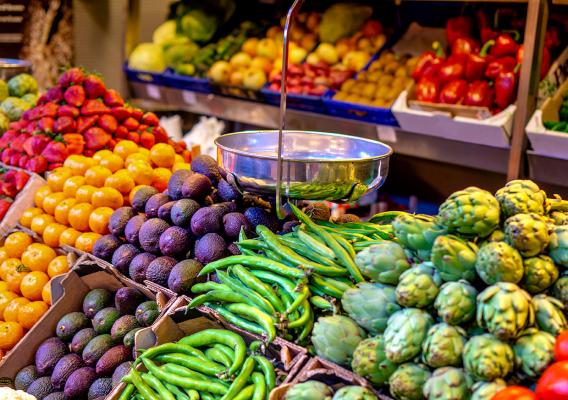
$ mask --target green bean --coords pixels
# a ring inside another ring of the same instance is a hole
[[[298,337],[298,342],[302,342],[307,339],[312,331],[314,324],[314,315],[311,309],[310,307],[310,309],[309,318],[307,322],[304,326],[299,336]]]
[[[284,303],[286,307],[287,308],[291,308],[290,307],[294,301],[294,297],[282,288],[278,286],[277,290]],[[287,315],[285,319],[290,320],[294,320],[298,318],[299,314],[297,310],[295,310]]]
[[[199,283],[192,286],[191,291],[194,293],[200,293],[207,292],[213,290],[221,290],[226,289],[228,288],[224,285],[220,284],[213,281],[207,281],[209,282]]]
[[[354,250],[352,245],[344,238],[340,236],[335,238],[338,242],[347,252],[350,256],[352,260],[354,260],[356,256],[355,250]]]
[[[288,247],[300,255],[309,259],[315,262],[328,266],[332,266],[338,268],[345,268],[338,264],[332,259],[323,256],[307,247],[298,241],[298,239],[281,237],[279,239],[282,244]],[[346,270],[345,272],[346,276],[348,273]]]
[[[163,363],[173,363],[210,376],[215,376],[226,371],[224,367],[213,362],[205,355],[207,358],[205,359],[189,356],[179,353],[169,353],[160,355],[154,358],[157,361]]]
[[[190,398],[180,389],[176,386],[168,383],[164,383],[165,387],[173,394],[175,395],[176,400],[190,400]]]
[[[296,278],[301,278],[305,276],[305,271],[301,270],[301,269],[289,267],[283,264],[257,256],[242,256],[233,256],[218,260],[207,265],[200,271],[199,276],[201,276],[211,272],[217,269],[223,269],[231,265],[240,264],[248,267],[267,270],[289,277]]]
[[[325,310],[336,312],[336,307],[330,302],[324,298],[320,296],[311,296],[310,299],[310,303],[314,306],[320,309]]]
[[[254,384],[248,386],[241,390],[239,394],[238,394],[232,399],[235,400],[247,400],[251,399],[254,393],[255,386]]]
[[[193,389],[184,389],[190,400],[200,400],[200,393]]]
[[[253,251],[249,249],[239,247],[238,245],[236,246],[240,248],[239,249],[242,255],[249,256],[258,256],[258,254]]]
[[[246,330],[246,331],[260,335],[264,335],[266,333],[263,328],[243,318],[232,313],[223,307],[223,306],[211,304],[208,303],[207,306],[216,311],[220,315],[228,322],[241,328]]]
[[[262,271],[252,269],[254,270],[250,270],[251,274],[263,281],[278,285],[292,295],[294,294],[296,287],[295,283],[291,280],[278,274],[267,271]]]
[[[331,285],[336,288],[342,291],[343,292],[354,287],[351,282],[347,283],[340,280],[334,279],[329,277],[317,276],[316,279],[321,279],[321,281],[325,282],[326,285]]]
[[[226,369],[230,367],[232,362],[230,358],[224,353],[218,349],[216,349],[212,347],[205,350],[205,354],[211,361],[215,362],[220,363],[226,367]]]
[[[253,303],[251,299],[244,295],[230,290],[213,290],[206,293],[196,297],[188,304],[187,308],[194,308],[199,306],[207,302],[236,302]]]
[[[130,398],[133,400],[144,400],[143,396],[139,393],[137,393],[133,395],[134,396]]]
[[[262,341],[258,340],[253,340],[249,345],[249,351],[254,353],[260,350],[262,347],[264,343]]]
[[[307,299],[305,299],[301,306],[302,312],[300,318],[290,322],[288,322],[287,327],[291,329],[296,328],[297,328],[306,324],[310,317],[311,313],[311,308]]]
[[[379,245],[385,242],[385,241],[381,239],[382,240],[373,240],[362,242],[358,242],[353,244],[353,246],[356,251],[360,251],[368,247],[375,245]]]
[[[276,375],[273,364],[269,360],[263,356],[259,355],[252,356],[263,373],[267,388],[268,394],[276,385]]]
[[[142,380],[149,386],[157,392],[160,399],[163,400],[176,400],[172,393],[167,389],[161,381],[151,374],[146,373],[141,375]]]
[[[135,368],[131,368],[129,375],[132,382],[139,394],[146,400],[160,400],[160,397],[155,393],[153,391],[146,383],[144,383],[141,377]]]
[[[265,400],[265,398],[267,394],[266,382],[265,382],[263,374],[262,374],[258,372],[253,372],[252,375],[252,380],[254,384],[254,393],[252,397],[252,400]]]
[[[232,269],[237,278],[245,285],[258,293],[269,301],[277,311],[281,313],[285,311],[284,304],[283,306],[282,302],[276,295],[270,286],[266,284],[252,274],[245,268],[239,265],[235,265]]]
[[[204,400],[216,400],[215,396],[214,396],[209,393],[204,392],[200,392],[200,397]]]
[[[319,240],[315,235],[313,236],[311,235],[303,229],[299,228],[295,232],[299,239],[315,251],[325,257],[333,259],[335,255],[332,250]]]
[[[223,352],[229,359],[233,359],[234,357],[234,353],[233,349],[228,346],[227,346],[223,344],[217,343],[213,345],[213,348],[215,348]]]
[[[252,289],[245,287],[237,280],[232,278],[225,272],[221,271],[217,271],[217,276],[219,280],[225,284],[232,290],[250,299],[247,303],[251,302],[257,307],[268,312],[268,315],[272,315],[276,314],[276,311],[272,304],[258,293]]]
[[[406,212],[398,211],[386,211],[388,212],[384,212],[376,214],[372,217],[369,220],[370,223],[379,223],[387,221],[391,221],[393,220],[400,215],[407,214]]]
[[[300,294],[294,297],[294,301],[293,302],[286,310],[285,315],[288,315],[296,310],[303,302],[305,300],[310,296],[310,292],[307,284],[305,283],[301,285]]]
[[[326,294],[339,299],[343,296],[344,291],[332,284],[324,280],[321,276],[315,275],[310,277],[311,284],[316,286]]]
[[[272,342],[276,336],[276,333],[273,320],[272,320],[271,316],[261,311],[256,308],[243,303],[232,303],[225,306],[231,312],[235,314],[239,315],[256,323],[264,329],[267,337],[268,342]]]
[[[163,364],[160,368],[167,372],[177,375],[199,380],[209,380],[223,385],[228,387],[228,384],[222,380],[216,377],[206,375],[199,372],[194,371],[190,369],[180,365],[172,363],[166,363],[168,364]],[[227,370],[223,370],[224,373]]]
[[[259,250],[261,251],[266,249],[268,247],[261,240],[255,239],[248,239],[246,240],[240,241],[236,243],[240,248],[241,246],[246,249],[253,250]]]
[[[130,399],[133,393],[134,393],[135,387],[132,383],[128,383],[122,392],[118,399],[119,400],[126,400]]]
[[[241,228],[239,234],[239,238],[238,236],[239,241],[243,241],[247,239],[246,234],[243,227],[241,225]]]
[[[220,400],[231,400],[243,389],[252,373],[254,369],[255,365],[255,361],[253,357],[248,357],[244,363],[238,375],[233,381],[229,389],[223,396]]]
[[[168,353],[180,353],[192,356],[206,360],[206,358],[203,352],[191,346],[186,345],[183,343],[177,342],[179,343],[166,343],[152,348],[144,351],[138,359],[134,361],[134,366],[140,363],[142,358],[147,358],[151,359],[156,356],[161,354]]]

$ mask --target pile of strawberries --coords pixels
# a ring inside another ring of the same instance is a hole
[[[0,161],[8,165],[17,166],[34,172],[40,173],[60,167],[68,156],[76,154],[91,156],[97,151],[103,149],[113,149],[116,143],[122,140],[130,140],[148,149],[157,143],[168,143],[189,162],[190,153],[182,142],[175,143],[169,139],[165,130],[159,126],[159,120],[155,113],[142,111],[127,104],[117,91],[107,88],[100,76],[88,73],[79,68],[70,68],[61,75],[56,86],[52,87],[38,99],[37,106],[25,112],[21,120],[11,123],[9,128],[0,139]]]
[[[8,170],[0,168],[0,221],[2,220],[7,212],[16,196],[26,185],[30,177],[25,171],[12,169]]]

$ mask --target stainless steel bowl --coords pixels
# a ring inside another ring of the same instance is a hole
[[[23,73],[27,73],[31,71],[31,63],[24,60],[14,59],[0,58],[0,79],[7,80],[16,75]]]
[[[283,152],[282,194],[291,199],[343,201],[354,201],[363,195],[381,186],[386,178],[392,149],[387,145],[377,141],[340,134],[304,131],[284,131]],[[277,153],[278,131],[244,131],[221,136],[215,140],[217,146],[219,166],[227,172],[228,178],[239,190],[259,194],[275,194],[277,182]]]

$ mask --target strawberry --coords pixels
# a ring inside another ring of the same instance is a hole
[[[102,114],[110,113],[110,109],[101,101],[97,99],[90,99],[86,100],[80,111],[82,115],[88,116]]]
[[[123,106],[125,102],[124,101],[123,99],[117,91],[112,89],[108,89],[104,95],[103,99],[105,104],[110,107],[119,107]]]
[[[117,107],[113,107],[111,110],[111,114],[119,121],[123,121],[132,116],[132,109],[127,107],[119,106]]]
[[[11,202],[10,202],[5,199],[0,199],[0,220],[3,220],[11,205]]]
[[[19,191],[23,189],[29,179],[29,175],[26,172],[22,171],[15,171],[14,177],[14,181],[16,185],[16,189]],[[28,156],[24,156],[22,157],[26,157]]]
[[[47,91],[45,95],[47,100],[47,101],[57,103],[64,99],[63,93],[63,90],[59,86],[54,86]]]
[[[48,166],[48,171],[52,171],[63,166],[63,163],[50,163]]]
[[[85,149],[83,153],[84,156],[88,157],[92,157],[96,152],[95,150],[89,149]]]
[[[10,159],[12,156],[13,155],[17,153],[17,151],[13,149],[9,148],[3,150],[0,160],[5,164],[9,164]]]
[[[77,67],[69,69],[62,74],[58,80],[58,84],[64,87],[67,87],[73,85],[78,85],[82,83],[85,78],[84,73],[82,69]]]
[[[138,121],[134,118],[132,117],[128,117],[122,124],[123,126],[130,131],[134,131],[137,130],[138,126],[140,125]]]
[[[2,185],[2,191],[5,195],[9,197],[14,198],[17,196],[18,192],[16,188],[16,184],[13,182],[9,182],[5,181]]]
[[[0,149],[8,148],[11,143],[19,134],[17,131],[11,129],[7,131],[1,136],[0,137]]]
[[[70,133],[76,131],[77,125],[75,121],[72,117],[67,116],[63,116],[58,118],[55,122],[54,130],[58,133]]]
[[[118,124],[116,118],[109,114],[105,114],[100,116],[97,124],[102,128],[108,132],[114,132],[117,130]]]
[[[50,117],[44,117],[40,119],[39,119],[37,123],[37,129],[43,132],[54,132],[54,128],[55,122],[54,118]]]
[[[57,104],[50,102],[51,103],[47,103],[40,108],[37,118],[33,119],[38,119],[42,117],[49,117],[54,118],[57,116],[58,106]]]
[[[42,105],[48,102],[50,100],[47,97],[46,93],[42,93],[44,94],[40,95],[37,101],[36,105]]]
[[[157,143],[165,143],[168,141],[168,137],[167,133],[162,126],[158,126],[153,129],[153,132]]]
[[[114,136],[117,138],[124,139],[126,138],[128,134],[128,130],[123,126],[121,125],[120,127],[119,125],[114,133]]]
[[[78,108],[70,105],[63,105],[59,107],[57,116],[58,115],[60,117],[65,116],[75,118],[79,117],[80,113]]]
[[[33,150],[33,146],[34,136],[31,136],[27,138],[23,146],[24,151],[28,156],[34,154]]]
[[[46,171],[47,169],[47,161],[45,157],[41,155],[38,155],[31,158],[30,159],[26,164],[26,169],[36,173],[40,174]]]
[[[32,120],[31,116],[32,116],[34,108],[32,108],[27,110],[22,113],[21,120],[25,121],[29,121]]]
[[[144,124],[140,124],[136,130],[140,133],[147,131],[152,132],[153,128],[150,128],[148,125]]]
[[[86,95],[85,90],[81,85],[76,85],[70,87],[65,91],[64,96],[65,101],[69,104],[76,107],[81,107],[85,103]]]
[[[106,89],[105,85],[103,81],[99,76],[93,74],[89,74],[85,79],[83,85],[88,99],[102,98],[106,93]]]
[[[107,144],[107,147],[112,150],[113,150],[117,142],[114,138],[111,137],[111,138]]]
[[[155,113],[150,112],[146,112],[142,117],[142,123],[151,126],[158,126],[159,124],[159,120]]]
[[[26,141],[31,135],[27,133],[23,133],[19,135],[11,142],[12,143],[10,147],[20,153],[24,151],[24,144]]]
[[[51,141],[50,137],[44,134],[37,134],[33,136],[32,135],[32,140],[30,145],[31,147],[31,152],[27,151],[28,155],[32,156],[39,155],[42,153],[45,148]]]
[[[66,146],[62,141],[63,139],[56,138],[55,140],[50,141],[44,149],[41,154],[50,163],[62,163],[67,158],[68,154]]]
[[[138,144],[140,141],[140,137],[139,133],[131,131],[129,131],[126,139],[129,140],[130,140]]]
[[[152,133],[145,131],[140,134],[140,143],[143,147],[150,150],[155,143],[156,142],[155,137]]]
[[[86,130],[95,125],[98,120],[99,117],[95,115],[96,116],[90,116],[84,117],[82,116],[77,119],[77,127],[78,133],[84,133]]]
[[[22,155],[22,153],[21,152],[17,152],[11,156],[9,161],[9,165],[13,166],[17,166]]]
[[[30,158],[30,156],[26,154],[25,154],[23,155],[22,155],[19,161],[18,166],[18,167],[23,168],[25,168],[27,162]]]
[[[33,134],[37,131],[38,127],[37,128],[38,122],[39,121],[32,121],[21,131],[26,132],[32,134]]]
[[[111,137],[102,129],[98,127],[91,127],[83,134],[86,143],[86,147],[89,149],[98,150],[104,148],[110,139]]]
[[[141,109],[135,108],[132,112],[132,117],[139,121],[141,120],[144,113]]]

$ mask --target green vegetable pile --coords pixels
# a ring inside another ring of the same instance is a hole
[[[7,82],[0,79],[0,134],[4,133],[8,128],[10,122],[19,120],[24,112],[36,105],[38,89],[37,81],[29,74],[23,73],[13,77]]]
[[[568,91],[564,95],[558,114],[558,121],[544,121],[544,127],[549,130],[560,132],[568,133]]]
[[[318,400],[331,400],[375,400],[378,398],[370,389],[359,386],[345,386],[341,388],[334,393],[333,389],[329,386],[321,382],[313,380],[312,380],[296,384],[289,388],[284,397],[285,400],[305,400],[309,399]]]
[[[266,358],[256,352],[260,346],[260,342],[253,342],[248,349],[242,337],[232,331],[219,329],[207,329],[186,337],[175,343],[166,343],[147,350],[137,359],[129,373],[121,379],[128,384],[118,400],[136,399],[153,400],[206,400],[220,398],[224,400],[267,399],[270,392],[276,385],[276,375],[272,363]],[[147,373],[136,368],[142,363]]]

